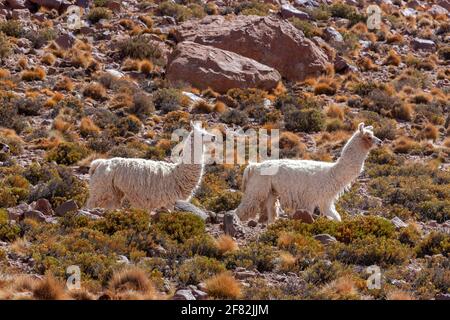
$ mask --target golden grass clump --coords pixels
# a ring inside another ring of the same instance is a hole
[[[220,101],[218,101],[214,106],[214,111],[218,113],[224,113],[227,109],[227,108],[226,104]]]
[[[54,64],[56,61],[56,57],[52,53],[48,53],[43,56],[42,55],[41,62],[43,63],[50,66]]]
[[[319,78],[318,82],[314,85],[314,94],[317,95],[325,94],[326,95],[333,95],[336,93],[337,89],[337,83],[334,79],[330,78],[326,78],[322,77],[323,78]]]
[[[125,59],[122,65],[122,70],[125,71],[139,71],[140,67],[140,63],[139,60],[128,58],[126,59]]]
[[[109,282],[108,286],[110,291],[116,298],[121,299],[126,299],[132,297],[136,298],[149,299],[157,299],[158,296],[155,288],[152,282],[148,277],[145,272],[141,269],[136,267],[129,267],[122,270],[115,272]]]
[[[147,75],[152,73],[154,69],[154,65],[153,64],[150,60],[146,59],[140,62],[139,67],[140,72]]]
[[[399,66],[401,62],[401,56],[394,50],[390,50],[388,53],[388,55],[384,61],[384,64],[387,65]]]
[[[80,134],[85,137],[89,136],[93,136],[98,135],[101,131],[101,129],[94,123],[92,119],[88,117],[85,117],[81,119],[80,124]]]
[[[192,110],[194,113],[205,114],[211,113],[214,109],[214,106],[210,104],[204,100],[200,100],[193,106]]]
[[[419,146],[419,144],[415,141],[407,137],[402,136],[393,142],[393,151],[397,153],[408,153]]]
[[[415,300],[415,298],[409,293],[408,292],[397,289],[396,289],[389,291],[386,296],[386,299],[389,300]]]
[[[68,77],[64,76],[58,80],[54,87],[54,90],[65,91],[71,92],[74,88],[75,87],[73,81]]]
[[[41,300],[63,300],[67,299],[64,288],[63,284],[58,280],[51,275],[47,275],[33,287],[32,291],[34,299]]]
[[[437,127],[430,123],[428,123],[423,129],[421,133],[422,135],[425,139],[429,139],[435,141],[439,138],[439,131]]]
[[[33,81],[44,80],[46,76],[46,73],[44,69],[40,67],[36,67],[28,70],[23,71],[21,74],[21,79],[25,81]]]
[[[209,296],[213,298],[220,299],[238,299],[242,294],[241,287],[239,283],[231,274],[227,272],[223,272],[210,278],[210,279],[206,280],[206,290]]]
[[[283,271],[287,272],[292,270],[294,267],[296,263],[296,259],[291,253],[287,252],[281,252],[280,255],[280,270]]]
[[[345,113],[344,108],[334,104],[331,104],[326,110],[326,115],[331,118],[336,118],[342,120],[344,119]]]
[[[221,235],[216,241],[216,245],[218,249],[221,254],[224,254],[228,252],[232,252],[237,250],[238,248],[238,246],[235,240],[231,237],[227,235]]]
[[[107,95],[106,89],[105,89],[103,85],[97,82],[94,82],[89,84],[84,88],[83,92],[83,96],[92,98],[96,100],[102,100],[106,99]]]

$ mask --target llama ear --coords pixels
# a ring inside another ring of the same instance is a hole
[[[359,131],[362,133],[364,129],[364,123],[363,122],[359,124],[358,127]]]

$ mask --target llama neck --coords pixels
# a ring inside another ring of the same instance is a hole
[[[346,187],[357,178],[363,169],[364,163],[367,156],[369,150],[362,147],[358,140],[354,135],[347,143],[344,147],[342,153],[340,157],[337,161],[332,168],[331,173],[333,177],[336,184],[336,189],[342,190]]]
[[[187,140],[183,149],[183,153],[181,162],[177,164],[174,171],[179,191],[182,197],[183,198],[189,201],[192,196],[199,185],[204,171],[204,149],[202,143],[198,144],[194,144],[194,140],[191,134]]]
[[[198,164],[191,164],[179,163],[175,168],[174,173],[179,191],[183,199],[189,201],[192,196],[199,185],[203,174],[204,168],[204,163]]]

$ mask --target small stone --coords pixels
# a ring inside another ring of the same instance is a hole
[[[46,220],[46,216],[40,211],[35,210],[32,210],[24,212],[23,219],[27,219],[26,218],[38,221],[39,222],[45,222]]]
[[[248,224],[248,226],[253,228],[257,226],[258,222],[257,224],[257,221],[253,220],[249,220],[247,226]]]
[[[292,17],[294,17],[303,20],[309,20],[310,18],[309,14],[305,12],[301,11],[297,9],[293,6],[287,3],[281,6],[281,12],[280,10],[281,15],[284,19],[288,19]]]
[[[192,290],[193,295],[194,295],[197,300],[206,300],[208,298],[208,294],[205,292],[200,290],[194,289],[196,290]]]
[[[55,39],[55,43],[62,49],[67,50],[71,48],[74,44],[76,39],[73,35],[67,33],[61,35],[57,38]]]
[[[183,211],[184,212],[188,212],[192,213],[200,218],[205,221],[209,218],[209,215],[204,211],[192,204],[186,201],[178,200],[175,204],[175,210]]]
[[[450,300],[450,294],[448,293],[439,293],[441,294],[437,294],[435,297],[435,300]]]
[[[125,256],[123,255],[119,255],[118,258],[117,263],[122,264],[130,264],[130,263],[129,259]]]
[[[232,236],[232,237],[236,235],[239,231],[239,219],[237,216],[234,212],[235,211],[232,211],[225,213],[223,220],[223,229],[225,233],[226,234]]]
[[[173,300],[196,300],[196,299],[191,290],[183,289],[182,290],[178,290],[173,297]]]
[[[74,200],[70,200],[66,202],[65,202],[59,206],[55,209],[55,214],[58,216],[63,216],[67,213],[69,212],[78,210],[78,206]]]
[[[432,51],[436,50],[436,44],[431,40],[418,38],[414,38],[411,42],[411,46],[412,46],[414,50],[419,50]]]
[[[249,278],[255,277],[256,275],[256,273],[252,271],[246,270],[247,271],[236,272],[235,274],[235,278],[239,280],[243,280]]]
[[[397,229],[404,228],[408,226],[408,224],[407,224],[400,219],[400,218],[396,216],[397,217],[392,218],[391,221],[394,225],[396,228]]]
[[[34,209],[35,210],[39,211],[46,215],[51,215],[53,214],[53,210],[51,205],[49,201],[46,199],[42,198],[40,199],[39,199],[35,202]]]
[[[319,235],[315,235],[314,238],[315,239],[321,242],[322,244],[327,245],[337,242],[337,239],[334,237],[328,234],[317,234]]]
[[[299,220],[305,223],[310,224],[314,222],[314,218],[313,218],[312,214],[305,210],[299,210],[294,213],[293,218],[295,220]]]

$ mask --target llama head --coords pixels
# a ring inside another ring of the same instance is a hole
[[[382,144],[382,140],[381,140],[374,135],[372,126],[367,126],[366,128],[363,122],[358,125],[358,129],[355,135],[355,136],[360,142],[362,147],[368,150],[369,150],[376,145],[380,145]]]
[[[204,160],[203,156],[206,148],[205,147],[215,142],[216,136],[210,133],[202,127],[200,122],[195,123],[191,122],[192,129],[188,136],[184,139],[181,152],[181,159],[182,163],[187,164],[203,164]],[[179,154],[175,158],[179,158],[180,154],[176,150],[174,151]]]
[[[0,149],[2,153],[8,153],[10,152],[10,148],[7,144],[1,143],[0,144]]]

